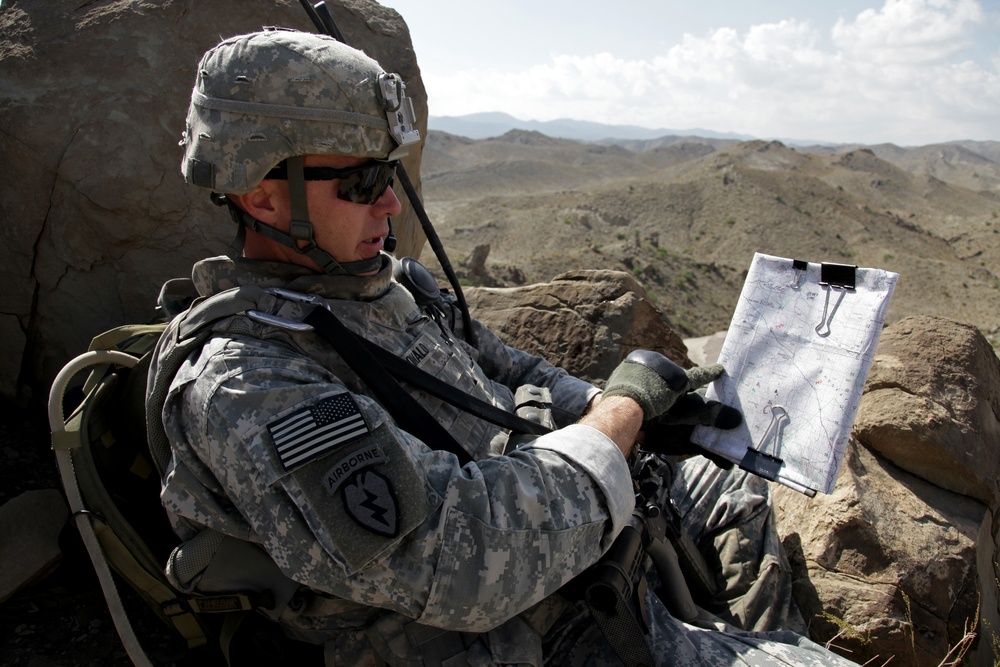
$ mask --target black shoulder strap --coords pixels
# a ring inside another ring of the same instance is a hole
[[[400,358],[370,341],[360,338],[361,342],[384,367],[389,372],[406,382],[425,390],[429,393],[480,418],[518,433],[534,435],[543,435],[551,431],[548,427],[528,420],[506,411],[492,404],[470,395]]]
[[[328,342],[334,346],[352,369],[368,386],[404,429],[412,433],[431,446],[453,453],[463,466],[472,461],[471,457],[446,429],[429,414],[382,366],[367,347],[328,310],[318,305],[302,321],[312,326]]]

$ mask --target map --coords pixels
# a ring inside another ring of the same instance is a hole
[[[809,495],[832,492],[848,443],[867,374],[870,369],[890,299],[899,274],[839,264],[804,262],[757,253],[754,257],[718,360],[726,367],[726,374],[710,385],[706,396],[742,410],[744,423],[732,432],[697,426],[692,441],[751,471]]]

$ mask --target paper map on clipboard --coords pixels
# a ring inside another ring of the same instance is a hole
[[[726,374],[709,386],[707,396],[741,409],[745,422],[732,432],[698,426],[692,440],[745,468],[810,495],[832,491],[847,445],[898,273],[836,264],[810,263],[756,253],[754,257],[718,360],[726,367]]]

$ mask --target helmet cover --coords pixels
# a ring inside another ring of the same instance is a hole
[[[181,169],[187,182],[222,193],[243,194],[253,189],[276,164],[294,155],[327,154],[385,159],[402,157],[402,147],[419,141],[412,104],[398,75],[385,73],[377,62],[363,53],[325,35],[279,29],[272,29],[227,39],[202,56],[181,143],[185,150]]]

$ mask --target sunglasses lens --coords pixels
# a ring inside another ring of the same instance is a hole
[[[338,198],[349,202],[367,205],[371,205],[378,201],[392,182],[395,174],[396,161],[390,162],[377,162],[358,169],[352,173],[342,177],[338,190]]]

